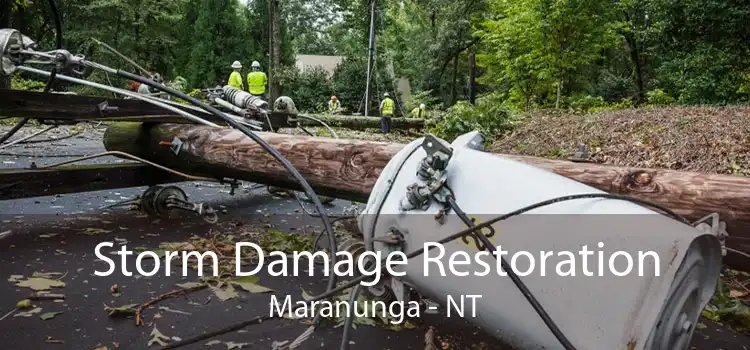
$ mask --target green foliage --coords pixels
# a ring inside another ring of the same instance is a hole
[[[316,113],[325,111],[327,108],[327,104],[333,92],[331,80],[327,72],[323,69],[318,67],[300,72],[296,66],[286,67],[277,74],[283,95],[290,96],[294,101],[296,106],[300,111],[304,111]]]
[[[701,316],[716,322],[725,324],[740,332],[750,332],[750,308],[739,296],[747,296],[746,292],[734,290],[722,279],[717,285],[716,290],[709,305],[702,311]],[[726,274],[725,278],[731,282],[737,283],[737,280],[743,280],[746,284],[749,277],[747,273],[730,270]]]
[[[14,90],[40,91],[42,91],[46,85],[46,81],[31,80],[25,79],[19,74],[17,73],[12,76],[11,80],[11,84],[10,88]]]
[[[584,96],[578,96],[571,98],[570,103],[570,108],[577,112],[581,112],[585,113],[594,108],[603,107],[607,104],[601,96],[596,96],[586,95]]]
[[[419,107],[420,104],[425,103],[426,109],[431,112],[426,115],[429,117],[433,117],[437,114],[432,112],[441,107],[441,105],[438,98],[434,96],[432,90],[426,90],[424,91],[419,91],[412,94],[412,98],[409,102],[405,104],[405,109],[406,113],[408,113],[415,108]]]
[[[675,99],[671,96],[666,93],[661,89],[655,89],[647,92],[647,100],[649,105],[653,105],[657,106],[668,105],[674,103]]]
[[[488,140],[493,138],[512,127],[515,116],[507,106],[503,105],[500,96],[493,94],[489,94],[478,99],[476,107],[465,101],[460,101],[448,109],[444,115],[438,120],[436,124],[430,131],[436,135],[447,140],[452,140],[462,134],[476,130],[481,132]]]

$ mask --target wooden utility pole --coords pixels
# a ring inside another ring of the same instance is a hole
[[[534,157],[498,154],[503,158],[515,160],[544,169],[609,193],[627,195],[650,201],[667,207],[691,220],[697,220],[715,211],[726,224],[729,235],[727,246],[742,250],[750,250],[750,178],[746,177],[657,169],[642,169],[555,160]],[[109,127],[104,136],[105,147],[109,151],[123,151],[190,174],[235,178],[242,180],[299,190],[299,185],[288,174],[284,167],[252,140],[235,129],[188,125],[160,124],[152,127],[136,123],[118,123]],[[295,136],[262,132],[261,137],[289,160],[321,195],[366,202],[378,177],[393,156],[403,148],[403,144],[369,141]],[[162,143],[170,143],[176,137],[183,141],[183,146],[177,155]],[[728,256],[726,262],[738,268],[750,268],[750,260],[733,261],[737,256]]]
[[[268,0],[269,24],[269,78],[268,86],[269,90],[269,101],[274,101],[279,95],[279,87],[276,75],[280,68],[280,52],[281,48],[280,19],[281,14],[280,11],[279,0]]]

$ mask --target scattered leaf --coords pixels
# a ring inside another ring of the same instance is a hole
[[[28,309],[34,306],[33,305],[30,299],[25,299],[18,302],[17,301],[16,307],[20,309]]]
[[[42,234],[38,235],[38,237],[43,238],[50,238],[54,237],[58,235],[57,233],[52,233],[50,234]]]
[[[119,286],[116,284],[115,284],[110,287],[110,293],[114,294],[119,292]]]
[[[48,320],[53,318],[59,314],[61,314],[64,312],[49,312],[47,313],[42,314],[38,317],[43,320]]]
[[[743,291],[735,290],[731,290],[730,292],[730,296],[734,298],[744,298],[748,293]]]
[[[228,342],[223,343],[227,346],[227,350],[240,349],[246,346],[247,345],[249,345],[249,343],[240,343]]]
[[[206,346],[210,346],[217,345],[221,344],[221,341],[217,340],[213,340],[208,342],[207,343],[203,345]]]
[[[233,284],[238,286],[244,290],[250,293],[257,294],[264,293],[273,292],[273,290],[263,286],[256,284],[259,279],[259,276],[246,276],[242,277],[233,278],[230,282]]]
[[[98,346],[100,347],[96,347],[95,350],[109,350],[107,346]]]
[[[696,328],[699,329],[704,329],[708,327],[704,324],[699,322],[699,323],[696,324]]]
[[[219,286],[211,287],[211,289],[214,293],[221,301],[225,301],[239,296],[235,288],[229,283],[221,283]]]
[[[205,283],[199,282],[186,282],[188,283],[176,284],[176,286],[177,286],[184,289],[188,289],[197,288],[201,286],[205,285]]]
[[[117,307],[111,307],[104,304],[105,309],[109,314],[109,316],[121,316],[134,315],[139,304],[130,304]]]
[[[165,346],[167,345],[170,338],[164,335],[154,326],[153,330],[150,334],[150,339],[147,345],[149,347],[156,343],[160,345],[161,346]]]
[[[35,291],[48,290],[52,288],[60,288],[65,286],[65,283],[57,280],[53,280],[48,278],[41,278],[34,277],[24,280],[18,281],[16,285],[18,287],[25,287],[30,288]]]
[[[111,230],[107,230],[98,228],[86,228],[80,232],[81,234],[89,236],[93,236],[95,235],[108,233],[112,232]]]
[[[29,311],[24,312],[20,312],[14,315],[14,317],[29,317],[39,313],[42,311],[42,308],[37,307]]]
[[[22,275],[11,275],[8,279],[9,282],[18,282],[18,281],[23,279],[25,277]]]
[[[50,336],[47,336],[46,340],[45,338],[45,343],[52,344],[64,344],[64,341],[60,340],[54,339]]]
[[[31,277],[37,278],[58,279],[63,276],[64,276],[64,274],[59,272],[34,272]]]
[[[303,289],[301,289],[302,291],[302,298],[306,301],[312,300],[314,297],[308,293]]]

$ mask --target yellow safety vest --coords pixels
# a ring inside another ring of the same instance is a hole
[[[393,115],[393,100],[389,98],[384,98],[381,110],[381,115]]]
[[[255,72],[250,72],[247,76],[247,80],[249,91],[252,95],[260,95],[264,93],[266,88],[267,78],[266,73],[258,71],[253,71]]]
[[[230,75],[228,80],[227,85],[234,87],[238,89],[243,90],[241,74],[237,71],[233,71]]]
[[[418,107],[415,107],[411,112],[411,117],[418,118],[423,118],[424,116],[425,110]]]

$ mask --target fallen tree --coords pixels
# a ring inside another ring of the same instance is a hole
[[[500,155],[548,170],[607,192],[633,196],[663,205],[691,220],[696,220],[714,211],[726,222],[730,237],[728,245],[737,249],[750,250],[750,178],[669,170],[629,168],[553,160],[533,157]],[[176,169],[198,175],[233,178],[293,189],[300,189],[284,168],[257,144],[237,130],[192,125],[120,123],[109,127],[104,136],[106,150],[127,152]],[[316,191],[323,195],[364,202],[386,164],[405,145],[380,142],[307,137],[268,133],[262,133],[263,139],[282,153],[302,174]],[[184,144],[176,155],[167,145],[177,136]],[[750,261],[728,260],[735,265],[750,266]]]
[[[313,117],[321,120],[332,127],[337,127],[346,128],[354,130],[361,130],[373,128],[380,129],[380,117],[358,116],[324,115],[313,115]],[[430,124],[428,120],[415,118],[392,118],[392,129],[406,130],[409,129],[421,129]],[[300,118],[299,121],[303,126],[320,126],[320,124],[310,120]]]

